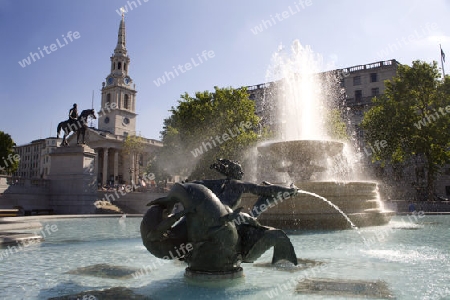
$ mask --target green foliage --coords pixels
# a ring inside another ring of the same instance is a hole
[[[256,142],[258,137],[254,129],[258,124],[259,120],[255,113],[254,102],[249,99],[245,88],[236,89],[215,87],[213,92],[197,92],[193,98],[186,93],[182,95],[177,107],[171,109],[172,115],[164,121],[164,127],[161,134],[164,145],[163,151],[158,157],[165,169],[171,174],[177,174],[194,178],[203,178],[217,175],[215,171],[208,168],[217,158],[226,158],[239,161],[247,147]],[[202,153],[195,151],[200,149]]]
[[[142,137],[134,135],[130,135],[125,138],[123,145],[123,149],[122,147],[124,153],[130,156],[131,160],[130,165],[132,166],[133,170],[133,175],[132,180],[136,183],[137,177],[140,173],[139,166],[139,157],[144,151],[144,145],[145,141]]]
[[[420,61],[414,61],[411,67],[404,65],[399,66],[397,76],[391,81],[386,81],[386,91],[384,95],[373,99],[374,106],[364,115],[362,125],[366,132],[366,141],[372,143],[377,140],[386,140],[388,146],[381,151],[374,153],[373,158],[382,162],[403,163],[408,159],[420,154],[426,158],[428,175],[428,192],[432,192],[436,176],[443,165],[450,162],[450,77],[440,80],[440,74],[436,61],[431,64]]]
[[[124,141],[123,148],[124,153],[129,154],[139,154],[143,152],[144,148],[144,140],[142,137],[134,135],[128,135]]]
[[[11,174],[15,172],[18,168],[19,162],[19,158],[18,154],[15,154],[14,149],[16,145],[10,135],[0,130],[0,174]]]
[[[171,176],[168,171],[164,166],[165,165],[161,165],[162,160],[158,159],[162,154],[164,148],[161,148],[157,150],[153,159],[147,162],[146,169],[146,173],[150,174],[151,172],[155,177],[155,179],[154,179],[156,183],[163,181],[167,179]]]
[[[332,109],[328,111],[326,118],[326,123],[325,121],[327,134],[331,139],[336,140],[347,141],[349,138],[347,132],[347,128],[346,124],[343,120],[340,111],[337,109]]]

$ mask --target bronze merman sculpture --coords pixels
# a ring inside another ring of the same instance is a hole
[[[283,192],[292,195],[296,193],[296,189],[272,185],[257,185],[230,178],[242,178],[242,171],[238,163],[226,160],[220,160],[211,167],[227,175],[227,179],[201,181],[185,183],[176,183],[166,197],[160,198],[148,204],[150,208],[145,215],[141,224],[141,236],[144,244],[151,253],[160,258],[172,259],[176,258],[185,260],[188,265],[185,274],[218,274],[242,272],[241,262],[248,263],[253,262],[272,246],[274,247],[272,263],[282,260],[287,260],[296,265],[297,261],[295,251],[287,235],[281,230],[260,225],[256,218],[236,208],[242,193],[250,192],[260,195],[260,199],[273,198],[278,193]],[[183,253],[176,257],[171,255],[173,250],[179,248],[183,244],[191,244],[191,250]],[[174,205],[181,205],[183,210],[170,214],[174,209]]]

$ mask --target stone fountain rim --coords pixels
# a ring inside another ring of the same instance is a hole
[[[312,143],[312,142],[316,143],[318,142],[322,144],[332,144],[339,145],[337,144],[344,146],[346,142],[335,140],[329,139],[325,140],[321,139],[299,139],[295,140],[278,140],[266,141],[257,146],[257,148],[272,147],[270,146],[283,143],[286,144],[294,144]]]
[[[379,185],[379,182],[375,181],[361,180],[341,181],[328,180],[325,180],[321,181],[307,181],[296,183],[294,184],[298,185],[305,184],[305,185],[310,184],[325,184],[344,185]]]

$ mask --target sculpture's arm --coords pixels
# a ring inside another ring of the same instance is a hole
[[[278,201],[282,202],[284,200],[288,199],[296,194],[298,189],[294,186],[289,188],[277,185],[273,185],[269,184],[259,185],[251,183],[242,182],[240,185],[244,193],[250,193],[260,196],[251,208],[252,215],[255,219],[269,207]]]
[[[235,181],[235,185],[239,186],[243,194],[244,193],[251,193],[260,196],[270,197],[274,196],[276,197],[280,192],[282,196],[286,193],[292,196],[297,193],[297,187],[285,187],[277,185],[260,185],[252,183],[239,181]]]
[[[155,241],[160,240],[164,237],[166,233],[172,226],[174,224],[181,218],[188,213],[186,212],[188,211],[183,210],[165,219],[159,223],[157,228],[149,231],[147,234],[147,238],[151,241]]]

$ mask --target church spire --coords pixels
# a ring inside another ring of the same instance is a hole
[[[122,11],[122,17],[119,28],[118,34],[118,38],[117,45],[114,51],[115,54],[122,54],[126,55],[127,54],[126,45],[126,36],[125,27],[124,14]]]
[[[115,103],[116,108],[101,116],[98,121],[98,129],[108,131],[114,135],[123,136],[129,133],[134,134],[136,131],[136,92],[135,85],[132,79],[128,74],[130,59],[127,54],[125,34],[125,24],[124,17],[122,14],[118,34],[117,44],[111,57],[110,56],[111,66],[110,73],[106,76],[106,81],[102,83],[102,108],[109,107]]]

